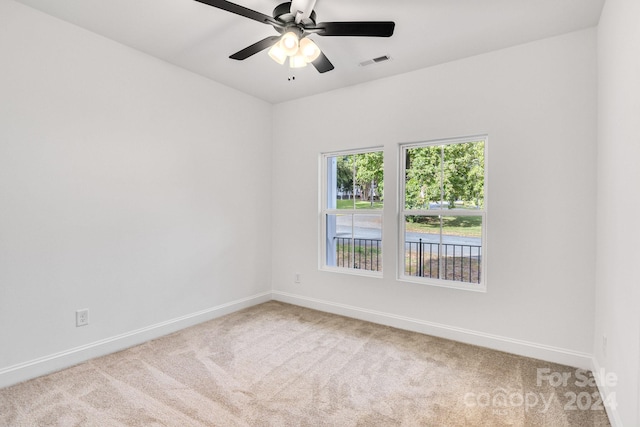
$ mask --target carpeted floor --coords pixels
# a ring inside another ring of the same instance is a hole
[[[213,320],[162,338],[46,376],[0,390],[0,426],[406,426],[609,426],[607,418],[594,387],[589,386],[584,372],[576,369],[347,318],[272,301]]]

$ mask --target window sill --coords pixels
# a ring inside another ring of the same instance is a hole
[[[323,266],[318,269],[321,271],[333,273],[352,275],[359,276],[381,279],[384,277],[382,272],[351,268]]]
[[[423,285],[439,287],[460,290],[485,293],[487,292],[486,285],[482,284],[476,284],[444,280],[435,280],[427,278],[419,278],[411,276],[400,276],[397,280],[400,282],[411,283]]]

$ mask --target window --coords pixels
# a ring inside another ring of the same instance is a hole
[[[383,178],[383,154],[381,150],[363,151],[322,154],[321,239],[321,268],[339,271],[382,276],[382,217],[384,183]]]
[[[399,279],[416,282],[484,291],[486,272],[485,266],[486,186],[485,164],[486,136],[460,139],[453,139],[401,145],[400,194]]]

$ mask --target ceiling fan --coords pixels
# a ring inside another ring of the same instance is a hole
[[[195,0],[197,1],[272,26],[280,35],[271,36],[261,40],[231,55],[230,59],[243,60],[270,47],[269,56],[281,65],[288,59],[291,68],[305,67],[310,62],[321,74],[334,69],[333,65],[313,41],[306,36],[313,34],[324,36],[353,36],[376,37],[389,37],[393,34],[395,23],[391,21],[358,21],[326,22],[316,23],[316,16],[314,9],[316,0],[294,0],[280,4],[273,10],[272,17],[225,0]]]

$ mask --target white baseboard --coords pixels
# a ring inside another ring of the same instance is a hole
[[[592,365],[591,369],[597,381],[598,388],[611,425],[613,427],[623,427],[623,424],[621,420],[620,415],[617,409],[615,393],[608,386],[606,382],[602,382],[601,380],[606,372],[604,368],[599,363],[594,356],[592,359]],[[615,404],[611,406],[610,401]]]
[[[457,341],[489,348],[510,353],[589,370],[592,368],[593,359],[591,354],[584,353],[510,338],[421,320],[373,310],[277,291],[273,291],[273,299],[279,301],[371,322]]]
[[[129,332],[19,364],[0,369],[0,388],[14,384],[72,366],[90,359],[112,353],[174,332],[272,299],[279,301],[385,325],[485,347],[520,355],[585,369],[595,369],[592,355],[544,345],[421,320],[368,309],[277,291],[258,294]]]
[[[50,355],[15,365],[0,369],[0,388],[8,386],[69,367],[93,358],[116,352],[177,331],[239,310],[271,300],[271,292],[269,291],[223,304],[146,327]]]

